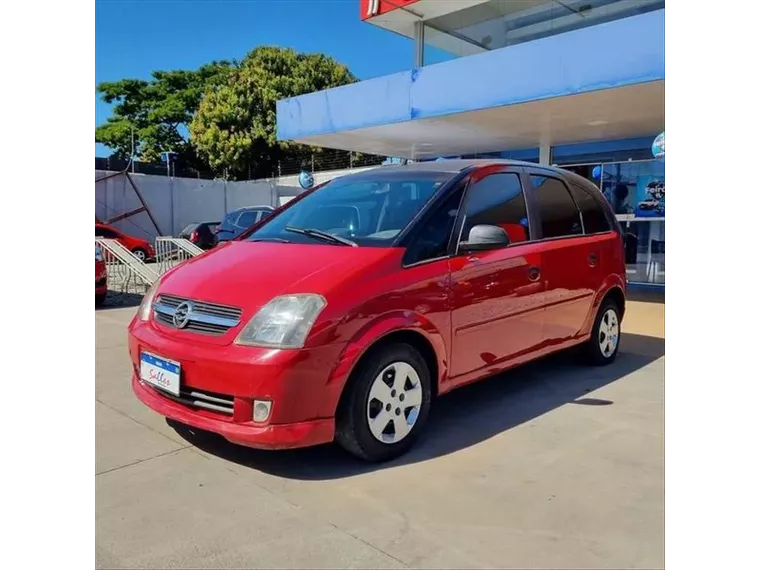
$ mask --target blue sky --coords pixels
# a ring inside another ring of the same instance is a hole
[[[192,68],[215,59],[239,59],[257,45],[275,45],[292,48],[304,52],[324,52],[344,64],[361,80],[409,69],[413,61],[413,41],[360,21],[359,0],[96,0],[96,48],[95,77],[96,83],[127,78],[149,78],[152,70]],[[110,114],[110,106],[101,102],[96,96],[96,125],[105,121]],[[445,59],[446,55],[425,52],[431,62]],[[96,156],[106,156],[109,150],[96,143]]]

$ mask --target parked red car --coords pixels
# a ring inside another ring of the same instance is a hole
[[[155,257],[155,251],[152,245],[147,240],[130,236],[110,226],[95,222],[95,236],[110,239],[115,239],[142,261],[146,261]]]
[[[96,306],[102,305],[105,301],[107,294],[107,271],[106,266],[101,249],[96,246],[95,249],[95,302]]]
[[[406,451],[421,432],[436,396],[558,350],[581,345],[591,364],[608,364],[616,358],[625,306],[626,283],[621,231],[613,212],[597,188],[583,178],[560,169],[509,161],[445,161],[382,168],[342,177],[303,194],[242,235],[171,270],[149,291],[129,327],[129,350],[133,366],[132,389],[142,402],[165,416],[248,446],[275,449],[312,445],[336,440],[348,451],[366,460],[387,460]]]

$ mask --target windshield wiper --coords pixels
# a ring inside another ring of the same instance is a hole
[[[316,229],[305,229],[288,226],[284,228],[287,231],[304,235],[317,239],[329,242],[348,246],[357,247],[358,244],[346,238]]]
[[[287,243],[291,243],[290,241],[285,239],[274,237],[263,237],[261,238],[255,238],[247,240],[245,241],[254,242],[270,242]]]

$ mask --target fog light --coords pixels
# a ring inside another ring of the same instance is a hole
[[[269,416],[271,408],[272,402],[263,400],[254,400],[253,415],[253,420],[257,422],[263,422],[267,420]]]

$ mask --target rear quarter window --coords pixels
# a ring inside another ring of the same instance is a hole
[[[610,231],[612,227],[609,220],[599,199],[593,196],[592,192],[574,184],[570,184],[570,191],[581,213],[584,229],[586,234],[592,234]]]

